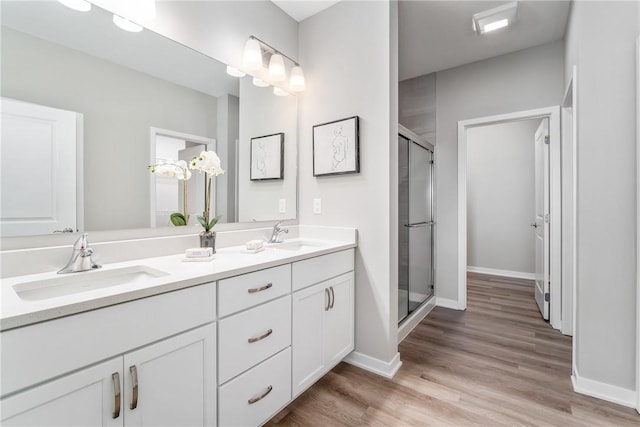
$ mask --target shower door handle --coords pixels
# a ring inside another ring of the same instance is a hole
[[[421,227],[432,226],[436,224],[434,221],[428,221],[423,222],[413,223],[408,224],[404,224],[404,227],[413,228]]]

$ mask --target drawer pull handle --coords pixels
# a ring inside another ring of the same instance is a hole
[[[130,367],[130,372],[132,380],[132,399],[130,405],[130,409],[133,410],[137,408],[138,400],[138,380],[137,369],[135,365],[131,366]]]
[[[260,287],[248,289],[248,293],[255,293],[269,289],[274,285],[271,283],[269,283],[265,285]]]
[[[262,335],[258,337],[253,337],[248,339],[249,344],[250,343],[254,343],[264,339],[271,335],[273,331],[272,329],[269,329],[267,332]]]
[[[334,308],[335,300],[335,295],[333,287],[331,285],[330,289],[331,293],[331,300],[330,307],[328,308],[332,309]]]
[[[267,388],[267,390],[261,395],[260,396],[249,399],[247,403],[252,404],[256,403],[264,398],[272,391],[273,388],[270,384]]]
[[[118,372],[112,373],[112,378],[114,389],[114,409],[112,414],[112,418],[115,419],[120,416],[121,399],[120,382],[120,377]]]
[[[325,307],[325,311],[327,311],[330,309],[331,297],[330,293],[329,288],[325,288],[325,292],[327,297],[327,301]]]

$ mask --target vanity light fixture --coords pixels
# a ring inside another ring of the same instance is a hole
[[[252,35],[246,42],[243,58],[244,69],[252,71],[258,70],[267,62],[262,59],[268,59],[268,75],[271,82],[280,82],[286,80],[287,76],[287,68],[285,64],[285,59],[289,61],[292,65],[289,83],[289,89],[294,92],[300,92],[305,90],[305,82],[303,69],[300,64],[288,56],[284,54],[265,42]],[[282,93],[280,97],[289,94],[286,90],[280,89]]]
[[[120,7],[116,8],[113,17],[114,24],[125,31],[134,32],[139,32],[143,30],[143,27],[136,22],[148,22],[154,20],[156,16],[156,0],[128,0],[120,3]]]
[[[473,29],[480,35],[511,25],[516,21],[517,15],[517,10],[518,2],[514,1],[495,8],[474,14],[472,19]]]
[[[243,77],[247,74],[246,73],[234,67],[228,65],[226,68],[226,70],[227,74],[228,74],[235,77]]]
[[[270,86],[270,84],[261,79],[257,78],[258,77],[253,77],[253,84],[258,87],[266,87]]]
[[[58,2],[74,10],[82,12],[86,12],[91,10],[92,5],[88,1],[82,0],[58,0]]]
[[[278,96],[288,96],[289,94],[288,92],[278,87],[274,86],[273,93]]]

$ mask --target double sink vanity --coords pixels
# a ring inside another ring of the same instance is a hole
[[[91,271],[62,275],[52,272],[2,278],[1,345],[1,419],[3,425],[262,425],[343,359],[354,347],[354,250],[356,242],[354,229],[351,238],[336,240],[297,238],[265,247],[264,251],[249,253],[242,245],[219,248],[213,262],[184,262],[184,254],[116,262]]]

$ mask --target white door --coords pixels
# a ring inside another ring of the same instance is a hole
[[[189,224],[199,224],[196,215],[203,215],[205,208],[206,174],[196,171],[192,171],[192,178],[188,181],[187,190],[188,209],[190,216]],[[184,160],[188,163],[195,157],[199,156],[202,151],[207,149],[205,145],[196,145],[198,146],[189,147],[179,151],[178,156],[179,160]],[[184,195],[183,186],[180,184],[179,195],[180,210],[182,210]],[[211,198],[214,198],[213,193]]]
[[[323,346],[324,313],[329,310],[330,296],[330,290],[322,283],[294,293],[292,305],[292,382],[293,386],[292,393],[294,397],[304,391],[324,373]]]
[[[549,321],[550,291],[549,265],[550,261],[549,216],[549,129],[548,118],[542,120],[535,134],[535,220],[531,225],[535,231],[535,298],[544,319]]]
[[[47,234],[66,229],[76,232],[76,173],[77,113],[4,98],[0,102],[1,125],[0,166],[0,225],[2,237]]]
[[[2,400],[0,406],[3,426],[96,426],[123,427],[124,409],[122,405],[122,358],[119,357],[46,383]]]
[[[216,353],[215,349],[216,335],[216,325],[211,324],[143,348],[124,355],[124,408],[127,426],[210,426],[216,424]]]
[[[324,364],[327,368],[331,368],[338,363],[348,354],[354,349],[354,292],[353,273],[348,273],[325,282],[325,286],[329,289],[329,294],[330,298],[329,309],[325,311],[324,338]]]

